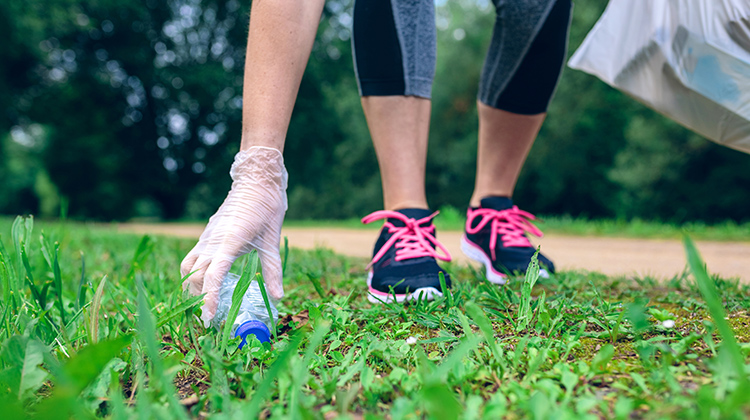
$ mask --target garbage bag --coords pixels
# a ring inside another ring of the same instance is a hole
[[[589,73],[681,124],[722,145],[750,153],[750,0],[610,0],[602,16],[569,61],[568,66]]]

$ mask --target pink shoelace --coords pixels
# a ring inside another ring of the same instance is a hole
[[[490,247],[492,255],[492,260],[496,260],[495,249],[497,242],[497,237],[500,236],[502,242],[505,247],[531,247],[532,245],[529,240],[525,235],[526,231],[538,237],[543,237],[542,232],[529,221],[536,220],[535,216],[528,212],[521,210],[515,205],[511,208],[503,210],[497,210],[485,208],[469,209],[468,212],[466,226],[466,232],[470,234],[476,234],[491,221],[491,226]],[[472,228],[472,223],[475,217],[482,217],[481,222]]]
[[[438,214],[437,212],[418,220],[408,217],[399,212],[383,210],[369,214],[362,219],[362,223],[367,224],[377,220],[385,219],[384,226],[392,235],[375,255],[367,267],[368,269],[381,258],[394,243],[396,248],[396,261],[424,257],[433,257],[445,261],[450,261],[451,257],[449,251],[434,237],[435,227],[431,224],[425,227],[419,225],[428,222]],[[397,226],[386,220],[392,218],[402,221],[406,226]],[[443,255],[437,252],[436,247]]]

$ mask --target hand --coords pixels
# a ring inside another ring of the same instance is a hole
[[[256,146],[238,153],[230,171],[233,181],[232,188],[221,206],[211,218],[196,246],[190,251],[181,264],[182,277],[192,273],[183,284],[183,289],[194,295],[206,294],[201,318],[207,326],[215,315],[221,285],[231,266],[237,258],[254,250],[258,251],[264,280],[270,297],[276,299],[283,298],[282,269],[279,251],[281,228],[287,206],[286,190],[288,177],[281,152],[277,149]]]

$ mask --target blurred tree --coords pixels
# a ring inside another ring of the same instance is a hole
[[[353,0],[327,2],[309,64],[300,88],[300,93],[294,110],[285,148],[285,157],[290,176],[289,187],[289,218],[333,218],[350,217],[380,206],[381,194],[377,164],[360,104],[354,72],[350,43]]]
[[[241,16],[248,14],[238,2],[132,2],[113,0],[70,3],[67,15],[77,23],[67,32],[54,31],[54,24],[39,45],[47,54],[38,71],[47,87],[38,93],[30,92],[30,118],[51,128],[44,158],[46,168],[62,194],[70,198],[72,215],[89,218],[124,219],[136,214],[172,218],[181,217],[190,192],[197,182],[213,175],[208,169],[212,161],[226,162],[226,132],[239,127],[241,82],[235,66],[242,62],[242,43],[236,40],[246,33]]]
[[[0,53],[4,58],[0,65],[0,213],[31,212],[53,216],[61,196],[69,198],[71,215],[79,218],[116,219],[144,217],[204,219],[220,205],[231,183],[227,172],[240,141],[242,77],[250,0],[142,0],[26,0],[0,3]],[[565,70],[545,124],[521,174],[515,197],[520,205],[536,213],[672,220],[750,220],[748,156],[717,146],[654,113],[587,74]],[[349,42],[353,0],[328,0],[292,119],[284,154],[289,172],[289,218],[331,218],[359,216],[382,207],[379,173],[356,88]],[[488,0],[454,0],[437,3],[438,52],[426,189],[432,206],[465,207],[473,187],[477,129],[475,97],[482,63],[494,20],[494,8]],[[573,52],[605,8],[607,0],[578,0],[574,11],[569,53]]]
[[[54,1],[49,4],[48,10],[50,14],[43,13],[31,2],[0,2],[0,37],[4,40],[0,45],[0,56],[4,57],[0,65],[0,213],[40,213],[40,203],[45,200],[38,195],[35,187],[38,179],[48,179],[40,157],[44,147],[44,131],[43,127],[30,121],[26,116],[30,103],[24,93],[29,91],[36,92],[42,89],[40,79],[34,70],[44,56],[37,42],[44,38],[40,28],[49,26],[52,20],[51,14],[58,14],[64,2]],[[64,28],[64,22],[59,27]]]

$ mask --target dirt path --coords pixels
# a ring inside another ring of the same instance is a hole
[[[560,269],[566,270],[579,269],[599,272],[609,275],[625,275],[650,276],[661,279],[668,279],[682,272],[687,264],[681,242],[676,240],[642,239],[595,237],[577,237],[549,234],[537,242],[545,254],[549,255]],[[282,236],[287,236],[291,247],[310,249],[317,247],[325,247],[344,255],[359,257],[370,257],[375,238],[375,231],[328,228],[289,228],[283,230]],[[697,243],[698,248],[707,264],[710,273],[716,273],[725,278],[738,278],[750,282],[750,242],[720,242],[702,241]],[[198,239],[203,229],[204,225],[188,224],[120,224],[117,230],[142,234],[163,235]],[[441,231],[438,238],[450,251],[455,261],[463,264],[469,261],[460,250],[461,231]]]

